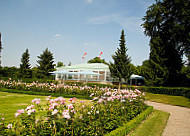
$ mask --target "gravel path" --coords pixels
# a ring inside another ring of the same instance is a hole
[[[190,136],[190,109],[188,108],[183,107],[175,106],[159,103],[147,101],[147,104],[154,107],[154,109],[161,110],[170,113],[170,116],[166,126],[162,135],[165,136]]]

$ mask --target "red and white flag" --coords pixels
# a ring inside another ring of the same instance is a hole
[[[86,51],[83,55],[82,59],[84,59],[87,54],[87,53]]]
[[[102,54],[104,53],[102,52],[101,51],[98,58],[100,59]]]

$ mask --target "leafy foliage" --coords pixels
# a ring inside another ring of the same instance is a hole
[[[18,78],[19,76],[19,72],[20,74],[19,69],[19,68],[12,66],[14,67],[2,67],[0,73],[0,77],[11,77]]]
[[[157,85],[172,86],[177,86],[180,81],[178,77],[180,77],[180,72],[183,65],[182,60],[182,54],[188,54],[190,50],[190,40],[188,28],[190,28],[190,21],[189,23],[190,15],[190,8],[189,4],[190,2],[187,0],[174,0],[176,1],[170,0],[160,0],[156,1],[156,3],[151,5],[148,9],[146,13],[146,16],[143,18],[144,22],[142,25],[145,29],[145,35],[150,36],[150,58],[152,65],[151,69],[154,70],[154,65],[155,66],[159,69],[155,69],[157,71],[162,74],[154,75],[161,78],[165,80],[164,81],[154,85],[159,86]],[[175,64],[174,62],[175,59]]]
[[[88,61],[88,63],[101,63],[108,64],[107,61],[106,63],[104,59],[100,59],[99,57],[96,57]]]
[[[61,61],[57,62],[57,67],[61,67],[66,65],[63,64],[63,62],[59,62]]]
[[[114,61],[114,63],[110,62],[109,68],[111,73],[111,76],[115,78],[119,78],[120,83],[122,79],[129,79],[133,72],[132,66],[131,63],[131,58],[125,53],[127,53],[127,49],[125,43],[125,39],[124,30],[122,30],[120,40],[119,47],[115,53],[116,54],[112,56],[112,57]]]
[[[37,60],[38,65],[39,63],[38,67],[38,71],[39,77],[45,78],[49,76],[50,75],[49,72],[51,72],[55,70],[54,68],[55,66],[53,59],[54,59],[53,56],[53,55],[48,49],[47,47],[44,52],[43,50],[43,55],[42,53],[39,57],[38,55],[39,60]]]

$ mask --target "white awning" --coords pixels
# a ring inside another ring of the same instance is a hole
[[[144,77],[138,75],[132,74],[130,78],[131,79],[144,79]]]

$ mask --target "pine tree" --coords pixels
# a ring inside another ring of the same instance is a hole
[[[112,57],[114,61],[114,63],[110,62],[109,68],[111,73],[111,76],[114,78],[118,78],[119,80],[119,88],[120,90],[120,85],[123,78],[126,82],[127,79],[129,79],[133,72],[132,66],[131,63],[131,59],[127,54],[127,52],[128,48],[127,50],[125,43],[125,39],[124,30],[122,30],[120,40],[119,47],[115,53],[115,55],[112,55]]]
[[[1,53],[2,47],[1,36],[1,32],[0,35],[0,69],[1,67]]]
[[[26,77],[27,78],[32,77],[32,75],[30,69],[31,67],[29,61],[30,55],[28,49],[26,49],[26,50],[22,55],[20,67],[20,73],[21,77]]]
[[[43,54],[39,55],[41,56],[36,56],[40,59],[36,61],[38,62],[36,63],[40,64],[38,65],[39,77],[44,78],[48,77],[50,74],[49,72],[51,72],[55,70],[54,68],[55,66],[53,59],[54,59],[53,57],[53,53],[51,53],[48,49],[47,47],[44,52],[43,50]]]

